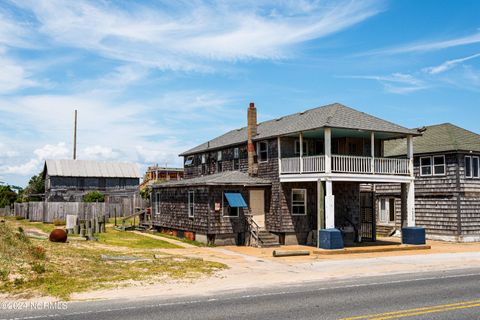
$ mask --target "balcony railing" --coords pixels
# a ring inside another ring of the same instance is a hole
[[[337,155],[332,155],[331,160],[331,171],[335,173],[373,174],[394,175],[409,175],[409,159],[375,158],[359,156]],[[285,158],[281,158],[281,174],[321,173],[325,172],[325,155],[319,155],[317,156],[312,156]]]

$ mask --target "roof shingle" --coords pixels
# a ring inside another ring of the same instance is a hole
[[[137,165],[133,163],[109,162],[104,162],[89,160],[46,160],[45,165],[47,172],[50,176],[83,177],[98,177],[131,178],[139,178],[140,176]]]
[[[249,176],[248,174],[237,171],[226,171],[220,173],[209,175],[188,179],[176,181],[171,181],[164,183],[160,183],[153,186],[154,187],[176,187],[208,185],[224,185],[247,186],[266,186],[271,185],[270,181],[263,179]]]
[[[258,140],[326,127],[363,130],[370,131],[396,133],[403,135],[408,134],[418,135],[417,131],[408,129],[398,125],[373,116],[345,106],[338,103],[329,105],[323,106],[286,116],[276,119],[263,122],[258,124],[257,133],[253,140]],[[220,148],[228,146],[247,142],[247,127],[233,130],[182,153],[180,156],[183,156]]]

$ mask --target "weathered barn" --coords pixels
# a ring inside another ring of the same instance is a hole
[[[416,223],[426,229],[427,238],[455,241],[480,241],[480,135],[448,123],[430,126],[421,129],[424,135],[414,138],[414,145],[415,151],[414,158]],[[400,188],[395,185],[376,185],[376,193],[379,225],[392,229],[401,227],[400,218]],[[405,155],[406,151],[402,140],[393,140],[385,143],[385,156],[396,157]]]
[[[236,129],[181,154],[184,158],[185,178],[182,182],[171,182],[155,185],[152,195],[154,210],[150,224],[159,228],[194,232],[197,238],[218,244],[233,243],[242,244],[252,238],[262,244],[276,242],[282,244],[304,244],[314,242],[319,229],[341,229],[346,239],[375,240],[375,213],[371,202],[361,199],[360,185],[364,183],[396,183],[404,186],[404,216],[409,226],[415,226],[412,137],[420,133],[338,104],[328,105],[257,124],[256,109],[252,103],[248,109],[248,127]],[[405,146],[410,151],[407,157],[388,159],[383,156],[384,143],[388,139],[406,138]]]
[[[100,191],[108,197],[128,197],[138,192],[139,181],[140,177],[137,165],[133,163],[104,162],[88,160],[46,160],[43,173],[45,180],[45,197],[46,201],[81,201],[84,195],[90,191]]]

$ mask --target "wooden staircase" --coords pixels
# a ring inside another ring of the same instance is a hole
[[[395,231],[397,229],[393,226],[377,225],[376,228],[376,235],[380,237],[388,237],[392,235]]]
[[[249,238],[247,242],[248,245],[258,247],[275,247],[280,246],[279,242],[277,237],[268,231],[262,228],[260,228],[251,215],[245,215],[247,225],[249,233]]]

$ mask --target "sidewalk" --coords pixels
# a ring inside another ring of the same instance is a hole
[[[480,244],[454,244],[435,241],[429,241],[432,250],[332,255],[314,255],[298,257],[272,258],[272,248],[231,247],[201,248],[170,249],[169,252],[225,263],[229,268],[212,277],[178,281],[167,281],[160,284],[146,285],[76,294],[72,299],[107,299],[127,297],[167,296],[171,297],[192,294],[210,294],[227,290],[247,290],[258,287],[279,286],[287,284],[300,284],[304,282],[320,280],[358,278],[368,276],[391,275],[406,273],[414,273],[420,271],[437,271],[480,267]],[[290,249],[307,248],[302,246],[285,246],[281,249]]]

